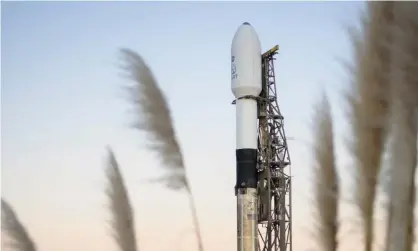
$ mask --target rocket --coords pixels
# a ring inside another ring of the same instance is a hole
[[[246,21],[238,28],[234,36],[231,47],[231,88],[236,100],[236,177],[235,194],[237,198],[237,251],[256,251],[258,242],[257,237],[257,204],[257,145],[257,99],[262,89],[262,76],[261,45],[257,34],[253,27]]]

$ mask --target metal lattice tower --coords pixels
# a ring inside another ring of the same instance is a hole
[[[291,204],[291,171],[289,154],[283,121],[283,117],[280,111],[277,99],[274,65],[275,56],[279,48],[276,46],[262,55],[263,84],[263,88],[258,101],[258,120],[259,124],[258,128],[258,194],[259,198],[258,213],[258,231],[259,239],[258,251],[292,251],[292,227]]]

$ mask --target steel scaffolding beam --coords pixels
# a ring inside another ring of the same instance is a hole
[[[283,118],[278,104],[277,97],[274,64],[275,56],[278,52],[279,47],[275,46],[262,55],[262,72],[263,88],[258,101],[258,186],[258,232],[259,236],[258,251],[292,251],[291,180],[291,170],[289,152],[284,127]]]

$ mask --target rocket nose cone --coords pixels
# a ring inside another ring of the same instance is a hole
[[[244,22],[246,23],[241,24],[236,31],[232,41],[232,45],[230,46],[234,47],[236,46],[240,48],[242,48],[238,50],[247,50],[240,47],[245,47],[245,48],[249,46],[248,43],[252,44],[251,46],[260,47],[260,42],[257,34],[253,26],[251,26],[248,22]],[[261,51],[261,48],[258,49]]]
[[[241,25],[247,25],[251,26],[252,25],[248,22],[245,22]]]

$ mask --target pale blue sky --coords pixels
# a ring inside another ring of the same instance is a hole
[[[276,71],[280,105],[285,118],[286,134],[296,139],[290,142],[290,152],[293,163],[294,187],[294,230],[295,250],[306,250],[312,244],[307,244],[310,237],[310,171],[311,167],[309,143],[311,138],[312,106],[323,89],[327,90],[335,107],[341,106],[341,92],[348,80],[338,58],[350,58],[350,46],[345,26],[356,24],[364,2],[313,3],[142,3],[138,2],[74,3],[2,3],[2,194],[16,209],[42,250],[112,250],[105,222],[109,217],[105,208],[103,164],[106,144],[112,146],[122,167],[136,212],[139,241],[142,250],[194,250],[185,196],[174,194],[156,186],[144,185],[140,181],[162,174],[157,160],[143,148],[144,136],[129,128],[132,117],[129,111],[130,107],[122,87],[129,83],[120,76],[118,49],[124,47],[132,48],[143,56],[152,69],[169,100],[178,134],[185,156],[202,221],[203,232],[208,250],[224,250],[235,249],[235,199],[233,190],[235,170],[235,110],[231,102],[233,98],[230,88],[230,47],[233,35],[240,24],[246,20],[254,26],[259,36],[264,51],[279,43],[281,52],[276,63]],[[333,109],[337,120],[337,134],[343,135],[344,123],[340,109]]]

